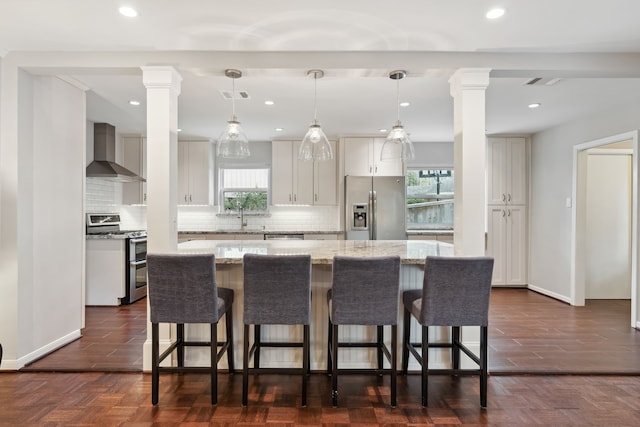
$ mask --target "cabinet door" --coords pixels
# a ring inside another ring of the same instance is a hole
[[[272,144],[272,165],[271,178],[272,182],[271,197],[271,201],[272,205],[293,204],[293,164],[291,159],[292,141],[274,141]]]
[[[294,200],[294,204],[308,205],[312,205],[314,201],[314,162],[308,161],[298,160],[298,152],[301,142],[302,141],[292,141],[290,158],[293,165],[293,172],[292,179],[294,184],[293,188]]]
[[[507,230],[506,221],[506,208],[503,206],[489,206],[487,220],[488,218],[487,251],[486,249],[487,256],[494,256],[494,265],[492,279],[492,286],[506,285],[505,269],[507,261],[506,240],[506,234]]]
[[[210,169],[211,144],[207,142],[190,142],[188,145],[188,178],[189,200],[190,204],[206,205],[210,204],[210,179],[211,181]]]
[[[402,159],[387,161],[381,161],[380,157],[385,138],[373,138],[372,158],[371,161],[373,165],[373,174],[377,176],[400,176],[404,175],[403,170],[403,164]]]
[[[334,155],[334,159],[325,161],[314,161],[314,192],[313,205],[336,205],[336,199],[337,173],[336,166],[337,162],[335,157],[336,153],[336,145],[335,141],[330,141]]]
[[[188,142],[178,142],[178,178],[177,201],[178,205],[184,205],[189,203],[189,180],[188,175],[189,171],[188,152]]]
[[[526,249],[526,207],[522,206],[508,206],[506,209],[506,244],[505,242],[506,255],[505,276],[506,284],[511,285],[526,285],[527,256]]]
[[[203,205],[210,204],[210,166],[211,144],[207,142],[178,142],[178,180],[177,203],[182,205],[187,204],[196,204]]]
[[[507,138],[507,151],[506,174],[507,180],[506,184],[507,204],[522,205],[527,203],[527,159],[525,138]]]
[[[488,175],[487,180],[487,204],[504,204],[507,200],[506,176],[507,164],[507,142],[505,138],[489,138],[487,148],[487,171]]]
[[[373,148],[372,138],[344,138],[344,171],[345,175],[356,176],[367,176],[373,174],[373,165],[370,163],[373,156],[372,152]]]

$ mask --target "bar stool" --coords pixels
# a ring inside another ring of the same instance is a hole
[[[309,372],[310,354],[309,350],[310,334],[311,263],[311,255],[267,255],[245,254],[243,258],[244,286],[244,342],[242,406],[248,405],[248,373],[263,373],[298,374],[302,375],[302,393],[301,406],[307,406],[307,376]],[[260,368],[260,351],[262,347],[302,347],[302,368]],[[303,325],[303,342],[265,342],[261,337],[261,325]],[[254,344],[249,349],[249,339],[250,325],[254,326]],[[253,356],[253,368],[249,368],[249,360]]]
[[[482,407],[487,407],[487,348],[489,300],[493,267],[493,257],[426,257],[423,289],[403,291],[404,318],[403,323],[403,344],[402,355],[403,373],[407,375],[409,352],[413,355],[422,367],[422,406],[427,406],[428,378],[429,374],[465,374],[480,375],[480,402]],[[428,369],[428,348],[451,348],[452,369]],[[480,351],[479,358],[460,341],[460,330],[461,326],[480,326]],[[428,326],[446,326],[452,328],[452,338],[450,342],[438,343],[428,343]],[[410,328],[412,315],[422,327],[422,339],[420,343],[410,343]],[[478,365],[478,369],[460,369],[460,350]],[[421,354],[416,350],[421,347]]]
[[[152,329],[152,404],[158,404],[159,372],[183,373],[188,372],[209,372],[211,379],[211,404],[217,404],[217,364],[226,350],[230,374],[234,371],[232,309],[234,293],[231,289],[216,287],[215,255],[211,254],[180,255],[176,254],[151,254],[147,254],[148,279],[148,291]],[[184,367],[185,347],[206,346],[210,347],[210,367]],[[184,323],[210,323],[210,341],[187,341],[184,337]],[[176,323],[176,338],[161,355],[159,351],[159,323]],[[226,340],[218,343],[217,323],[225,315]],[[175,351],[177,352],[177,366],[160,366],[161,362]]]
[[[338,397],[338,374],[390,373],[391,391],[390,406],[396,407],[397,330],[400,260],[399,256],[379,257],[363,257],[335,256],[333,260],[333,274],[332,289],[328,291],[327,298],[329,306],[328,331],[328,371],[332,377],[332,405],[337,407]],[[358,347],[377,349],[377,369],[338,369],[338,351],[339,347],[359,348]],[[376,325],[376,342],[339,342],[339,325]],[[384,343],[384,325],[391,325],[391,350]],[[391,364],[390,369],[383,369],[383,354]]]

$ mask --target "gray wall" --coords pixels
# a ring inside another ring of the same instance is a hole
[[[635,103],[579,119],[541,132],[532,136],[531,153],[530,236],[530,266],[529,283],[533,287],[559,297],[570,298],[571,209],[566,207],[566,199],[572,197],[573,146],[579,144],[619,134],[640,128],[640,99]]]

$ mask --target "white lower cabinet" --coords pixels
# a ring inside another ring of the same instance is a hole
[[[526,233],[527,226],[526,213],[526,205],[490,205],[488,209],[488,215],[487,256],[494,256],[494,267],[492,285],[497,286],[523,286],[527,284],[527,266]]]

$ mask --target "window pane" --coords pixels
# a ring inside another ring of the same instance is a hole
[[[433,229],[444,228],[449,229],[453,228],[453,206],[454,184],[454,175],[452,170],[429,170],[409,169],[406,177],[407,189],[407,229]]]
[[[223,192],[224,206],[225,211],[231,210],[232,211],[237,211],[241,208],[245,209],[245,211],[256,212],[267,212],[267,191],[245,192],[227,191]]]
[[[266,213],[268,209],[269,173],[269,168],[253,169],[249,168],[245,169],[228,169],[220,168],[220,190],[221,204],[225,212],[238,212],[241,207],[247,212],[260,213]]]
[[[269,178],[268,169],[222,169],[222,181],[225,188],[248,189],[259,188],[265,189],[268,188],[268,184]]]

